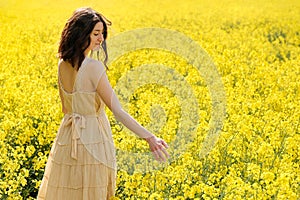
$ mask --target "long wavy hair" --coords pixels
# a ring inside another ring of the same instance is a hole
[[[92,9],[87,7],[88,8],[80,8],[75,11],[71,17],[67,22],[62,32],[58,50],[59,58],[63,59],[64,61],[68,61],[73,67],[79,69],[85,57],[84,52],[89,46],[91,41],[90,40],[90,35],[95,26],[99,22],[103,22],[103,34],[104,40],[101,44],[103,50],[105,55],[104,63],[107,69],[106,63],[108,58],[106,45],[107,31],[107,26],[113,24],[109,20],[102,15],[96,11]]]

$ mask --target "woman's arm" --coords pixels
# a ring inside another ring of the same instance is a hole
[[[142,126],[133,118],[127,112],[123,110],[119,101],[114,91],[111,86],[107,77],[106,73],[103,73],[98,83],[97,89],[97,93],[98,93],[106,105],[112,112],[118,121],[119,121],[123,124],[130,130],[140,137],[145,139],[148,143],[153,154],[156,160],[161,161],[165,161],[167,156],[168,158],[169,156],[165,148],[169,148],[168,147],[167,143],[163,140],[157,137]]]

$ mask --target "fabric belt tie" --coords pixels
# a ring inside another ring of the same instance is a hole
[[[73,113],[72,115],[71,113],[67,119],[65,126],[70,126],[71,124],[71,135],[72,139],[71,144],[71,156],[72,158],[77,160],[77,141],[80,137],[79,133],[81,132],[83,128],[86,128],[86,120],[84,116],[76,113]]]

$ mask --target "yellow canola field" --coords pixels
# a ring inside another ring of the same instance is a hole
[[[99,11],[112,21],[113,26],[109,28],[109,37],[112,38],[125,31],[149,27],[157,27],[177,31],[190,38],[205,50],[214,62],[223,84],[226,97],[226,114],[220,135],[214,139],[216,143],[209,155],[202,155],[201,150],[209,129],[212,115],[212,95],[205,80],[198,72],[197,68],[178,55],[159,49],[143,49],[128,53],[111,63],[107,73],[114,88],[120,79],[129,72],[151,63],[167,66],[183,78],[194,94],[186,97],[186,101],[194,98],[198,106],[190,105],[197,114],[197,127],[192,140],[188,142],[176,134],[185,121],[180,100],[174,91],[166,86],[152,83],[143,85],[130,94],[128,112],[144,125],[171,144],[176,138],[182,139],[177,146],[169,148],[173,158],[166,164],[151,163],[157,168],[150,170],[139,171],[134,169],[148,168],[149,163],[137,163],[138,156],[148,151],[145,142],[133,136],[115,120],[111,112],[107,110],[113,132],[113,137],[117,149],[124,151],[126,156],[119,154],[120,161],[115,199],[295,199],[300,199],[300,80],[300,1],[296,0],[249,1],[245,0],[188,0],[184,1],[134,0],[73,1],[69,0],[54,1],[38,0],[11,0],[0,2],[0,199],[35,199],[50,149],[57,132],[62,116],[57,83],[57,48],[63,26],[68,18],[77,7],[90,6]],[[140,75],[139,79],[148,79],[150,75],[156,76],[160,73]],[[136,85],[135,80],[128,85]],[[175,154],[175,149],[181,153]]]

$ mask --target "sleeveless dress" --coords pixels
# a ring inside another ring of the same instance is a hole
[[[74,89],[72,93],[66,92],[63,87],[59,75],[58,76],[60,83],[64,105],[68,111],[63,118],[49,155],[45,170],[44,176],[41,183],[37,199],[40,200],[44,199],[49,200],[104,200],[113,197],[115,193],[116,179],[116,163],[115,148],[112,137],[111,128],[104,109],[105,105],[100,97],[96,92],[97,85],[101,77],[105,72],[103,65],[89,65],[90,62],[99,62],[89,58],[85,58],[77,73],[74,85]]]

